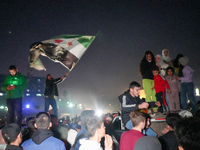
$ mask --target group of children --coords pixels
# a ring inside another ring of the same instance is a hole
[[[145,91],[146,99],[147,102],[154,101],[159,101],[161,105],[158,109],[158,112],[163,113],[163,111],[166,112],[170,111],[171,112],[177,112],[181,110],[182,109],[186,110],[188,109],[187,105],[187,101],[186,94],[188,94],[188,98],[189,98],[193,113],[195,113],[198,109],[196,105],[196,103],[194,93],[194,85],[192,79],[193,73],[193,69],[190,67],[188,65],[189,60],[187,56],[183,56],[182,54],[178,54],[176,58],[173,61],[169,56],[169,50],[165,48],[162,52],[162,56],[160,55],[156,55],[155,58],[153,54],[150,50],[146,51],[144,56],[140,64],[140,73],[143,79],[142,81],[144,90]],[[180,93],[181,101],[181,105],[180,103],[179,93]]]

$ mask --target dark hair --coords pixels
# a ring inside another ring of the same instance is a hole
[[[179,71],[178,75],[179,77],[183,77],[183,72],[182,71],[184,67],[181,63],[179,67]]]
[[[40,44],[44,44],[41,42],[36,42],[30,45],[30,49],[34,47],[39,45]]]
[[[166,70],[166,74],[168,75],[167,71],[168,73],[168,70],[172,70],[173,75],[174,73],[174,68],[172,67],[167,67]]]
[[[46,75],[46,79],[47,79],[49,75],[50,75],[52,74],[48,74]]]
[[[176,123],[175,128],[175,134],[178,142],[181,147],[185,150],[196,150],[200,149],[200,141],[199,143],[200,135],[200,131],[199,127],[200,123],[200,119],[196,117],[190,117],[188,118],[183,118],[179,121]]]
[[[185,55],[181,54],[178,54],[174,60],[173,62],[173,66],[177,68],[179,67],[179,58],[183,57]]]
[[[138,82],[134,81],[130,83],[129,86],[129,90],[131,88],[140,87],[140,84]]]
[[[159,71],[159,67],[155,65],[152,66],[152,71]]]
[[[166,122],[173,130],[175,125],[181,118],[181,116],[179,114],[175,113],[169,113],[166,117]]]
[[[10,145],[12,143],[16,140],[18,136],[21,132],[21,130],[18,124],[12,123],[10,124],[8,124],[3,127],[5,128],[3,128],[1,133],[4,140],[6,144]]]
[[[146,55],[150,54],[152,58],[151,60],[154,65],[155,63],[155,58],[153,53],[149,50],[148,49],[145,53],[141,62],[145,62],[146,60]]]
[[[17,69],[15,65],[11,65],[10,67],[9,65],[9,70],[16,70]]]
[[[88,133],[89,138],[90,137],[94,136],[97,129],[100,129],[103,122],[103,118],[102,117],[92,116],[88,118],[86,124],[86,126],[85,126]]]
[[[88,118],[92,117],[93,115],[94,117],[95,111],[93,110],[83,110],[81,113],[80,117],[81,121],[81,123],[85,126]]]
[[[37,127],[37,129],[47,129],[48,128],[51,121],[51,119],[50,115],[46,112],[41,112],[37,114],[36,117],[36,122],[35,120]]]
[[[141,122],[145,121],[146,119],[146,117],[144,112],[140,112],[140,110],[134,110],[130,112],[130,118],[131,122],[134,127],[138,126],[140,123]]]

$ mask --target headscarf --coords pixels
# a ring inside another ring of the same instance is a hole
[[[172,60],[169,55],[169,51],[170,50],[166,49],[163,49],[162,52],[162,57],[165,63],[166,61],[167,63],[171,61]],[[164,52],[166,50],[168,51],[168,56],[166,56],[165,57]]]

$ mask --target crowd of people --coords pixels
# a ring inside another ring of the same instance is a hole
[[[123,131],[120,137],[119,144],[115,140],[115,136],[112,132],[108,133],[106,129],[110,126],[110,130],[112,130],[112,124],[107,124],[105,120],[105,116],[97,116],[94,110],[83,110],[80,116],[80,120],[75,123],[80,124],[80,127],[76,128],[70,127],[69,124],[74,124],[74,123],[64,124],[60,124],[57,117],[46,112],[40,112],[33,118],[32,118],[26,122],[28,128],[21,128],[18,124],[14,123],[6,124],[1,130],[1,134],[3,138],[4,144],[0,146],[0,150],[41,150],[47,149],[58,150],[103,150],[101,149],[110,150],[147,150],[145,149],[154,150],[183,150],[200,149],[200,131],[199,127],[200,121],[200,112],[198,111],[194,117],[191,112],[188,114],[184,113],[180,114],[176,113],[168,113],[166,116],[166,123],[167,125],[165,131],[163,131],[163,135],[158,137],[147,133],[142,131],[147,131],[150,126],[150,115],[138,109],[136,110],[132,110],[129,115],[131,122],[133,126],[131,129],[127,129]]]
[[[183,110],[188,110],[188,99],[190,100],[189,104],[190,104],[193,113],[196,113],[198,110],[196,103],[194,92],[194,85],[192,77],[193,77],[194,70],[188,65],[189,61],[188,57],[182,54],[178,54],[176,58],[172,59],[169,55],[169,50],[165,48],[162,52],[162,56],[158,54],[154,58],[154,54],[150,50],[146,51],[142,60],[139,67],[139,72],[142,77],[142,82],[146,97],[146,102],[159,101],[161,105],[158,109],[158,112],[162,113],[172,112],[178,112],[182,109]]]
[[[183,150],[200,149],[200,131],[199,127],[200,121],[200,117],[194,94],[194,84],[192,79],[194,70],[188,64],[189,58],[179,53],[175,59],[171,59],[169,55],[169,50],[163,49],[162,55],[154,55],[150,50],[146,51],[142,60],[139,66],[139,72],[143,78],[142,82],[146,97],[146,99],[140,99],[140,84],[135,81],[131,82],[127,91],[126,91],[118,97],[121,107],[121,114],[122,124],[125,129],[120,135],[118,141],[116,141],[111,122],[106,123],[105,116],[100,117],[96,115],[94,110],[86,110],[82,111],[81,115],[72,119],[67,118],[60,124],[58,117],[55,96],[58,96],[57,84],[63,81],[68,75],[68,73],[58,79],[54,79],[52,75],[48,74],[46,78],[45,99],[45,107],[44,112],[40,112],[33,118],[26,121],[25,128],[22,125],[22,106],[23,92],[26,88],[26,78],[17,70],[16,66],[9,66],[9,74],[0,88],[6,92],[6,99],[8,108],[9,118],[8,123],[2,127],[1,134],[5,144],[0,145],[1,150],[42,150],[46,149],[59,150],[103,150],[101,149],[110,150],[141,150],[146,149],[153,150]],[[152,113],[157,112],[157,114],[166,115],[166,128],[162,131],[163,135],[158,137],[157,133],[150,126],[151,117],[148,113],[149,109]],[[190,100],[191,112],[191,116],[183,117],[182,111],[188,111],[188,99]],[[49,105],[52,105],[54,114],[48,114]]]

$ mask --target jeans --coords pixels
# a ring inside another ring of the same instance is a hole
[[[16,124],[21,125],[22,121],[22,98],[17,98],[15,99],[8,99],[6,100],[8,109],[9,117],[9,118],[8,122],[11,123],[18,123]],[[17,119],[16,121],[16,117],[17,115]],[[16,111],[16,115],[15,113]]]
[[[188,83],[181,83],[181,106],[183,110],[188,110],[187,99],[187,95],[189,100],[190,100],[190,104],[192,108],[192,112],[195,113],[199,110],[198,109],[196,105],[196,102],[194,92],[194,83],[192,82]]]
[[[48,112],[49,110],[49,105],[51,105],[53,109],[54,113],[54,115],[58,116],[56,115],[58,115],[57,112],[57,106],[55,98],[49,98],[45,97],[45,112]]]

